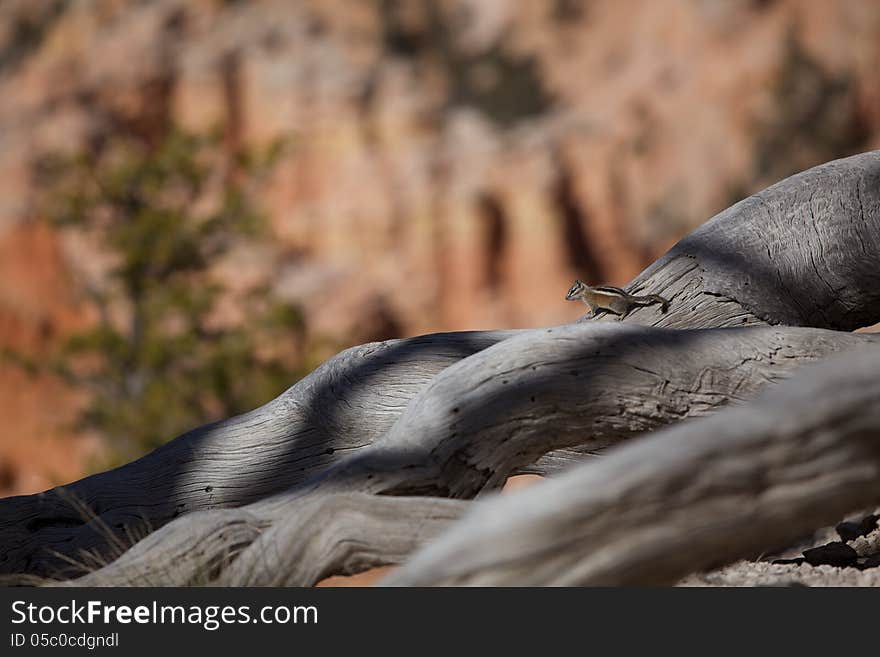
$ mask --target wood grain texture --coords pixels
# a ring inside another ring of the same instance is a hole
[[[301,483],[387,432],[411,398],[445,367],[512,335],[517,331],[487,331],[438,334],[362,345],[341,352],[275,399],[252,412],[190,431],[135,462],[44,493],[0,499],[0,573],[29,573],[46,577],[68,569],[52,553],[78,558],[80,550],[115,552],[114,543],[158,528],[177,517],[194,511],[241,506]]]
[[[662,316],[656,307],[637,311],[641,321],[669,326],[719,326],[756,321],[795,326],[809,326],[849,331],[876,323],[880,305],[880,160],[880,151],[873,151],[823,164],[784,180],[724,210],[688,235],[626,286],[634,294],[659,293],[671,301],[669,314]]]
[[[381,536],[385,524],[397,547],[356,563],[374,565],[394,562],[402,553],[407,521],[414,545],[426,521],[420,515],[388,521],[382,501],[376,509],[385,522],[365,529],[357,521],[341,530],[333,513],[314,513],[324,499],[354,492],[381,495],[469,498],[496,488],[517,468],[552,449],[585,442],[605,447],[657,426],[705,414],[732,401],[746,400],[771,382],[785,378],[802,365],[842,350],[869,346],[880,349],[880,336],[791,327],[761,327],[683,331],[634,326],[578,324],[513,337],[445,370],[412,401],[387,435],[302,484],[239,509],[198,512],[175,520],[134,547],[137,568],[124,558],[97,572],[89,582],[130,584],[147,580],[130,575],[141,570],[166,585],[190,584],[198,563],[223,564],[230,560],[229,541],[223,536],[226,513],[238,536],[244,511],[252,520],[257,549],[236,541],[236,550],[252,554],[244,563],[258,564],[260,555],[301,553],[302,541],[351,547],[364,543],[363,535]],[[336,574],[328,564],[350,563],[331,550],[315,550],[309,563],[297,569],[291,577],[302,578],[302,573]],[[249,570],[233,567],[229,576],[250,584]],[[186,553],[199,553],[199,558],[180,567]]]
[[[85,549],[103,549],[129,531],[153,531],[182,515],[247,505],[245,509],[317,485],[325,492],[372,492],[469,497],[496,486],[512,470],[552,472],[583,457],[584,452],[683,418],[704,414],[728,402],[746,399],[766,383],[784,376],[795,366],[853,344],[845,334],[789,333],[787,328],[765,329],[769,323],[848,329],[880,321],[877,259],[880,254],[880,154],[874,152],[826,164],[788,179],[724,211],[683,240],[626,287],[633,294],[659,293],[672,302],[666,315],[655,306],[635,310],[622,323],[607,317],[549,329],[441,334],[363,345],[339,354],[276,399],[247,414],[193,430],[135,462],[52,491],[0,501],[0,573],[49,574],[61,564],[50,552],[72,556]],[[756,327],[755,334],[685,330],[639,333],[639,324],[677,329]],[[92,519],[70,504],[73,497],[97,517]]]
[[[880,502],[880,353],[875,347],[833,358],[772,389],[757,402],[725,410],[706,418],[665,429],[538,486],[474,504],[465,517],[379,584],[394,585],[669,585],[690,572],[719,565],[791,541],[858,508]]]
[[[747,401],[766,385],[784,378],[806,363],[863,344],[877,344],[878,336],[793,327],[752,327],[733,329],[671,330],[639,326],[592,323],[533,330],[503,341],[442,371],[409,405],[384,437],[326,471],[318,481],[336,491],[354,489],[376,493],[467,498],[502,485],[506,478],[551,450],[565,447],[602,448],[664,425],[707,414],[731,402]]]
[[[264,506],[254,512],[238,509],[202,512],[193,515],[194,526],[191,531],[181,531],[172,524],[158,530],[106,566],[71,580],[54,583],[59,586],[187,586],[211,584],[225,586],[311,586],[328,576],[353,574],[377,566],[398,563],[461,516],[468,503],[462,501],[420,497],[392,497],[353,493],[306,495],[289,502],[283,514],[273,514]]]

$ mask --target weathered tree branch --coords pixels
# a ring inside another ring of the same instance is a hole
[[[30,573],[49,576],[64,565],[50,554],[56,552],[76,558],[80,551],[111,546],[114,531],[122,541],[127,540],[126,530],[137,534],[156,529],[182,514],[200,510],[240,506],[297,485],[385,433],[412,397],[445,367],[518,332],[512,330],[440,334],[361,345],[339,353],[271,402],[249,413],[193,430],[132,463],[41,494],[0,499],[0,573]]]
[[[55,565],[49,549],[69,555],[108,544],[107,534],[143,524],[154,530],[183,512],[259,504],[261,499],[318,482],[326,492],[369,491],[467,496],[496,485],[511,468],[525,466],[549,447],[598,445],[717,407],[729,399],[742,399],[795,364],[849,345],[843,335],[820,339],[821,348],[778,361],[773,357],[793,344],[748,339],[734,351],[702,345],[699,332],[681,332],[681,338],[654,338],[650,367],[617,356],[640,352],[640,337],[615,323],[607,332],[566,333],[572,326],[546,331],[445,334],[357,347],[332,359],[274,401],[248,414],[189,432],[142,459],[65,487],[99,517],[88,523],[57,491],[0,501],[0,572],[48,573]],[[850,329],[880,320],[877,260],[880,255],[880,153],[873,152],[824,165],[786,180],[724,211],[682,241],[629,285],[630,291],[660,293],[672,301],[667,315],[652,307],[632,312],[626,322],[675,328],[718,327],[778,323]],[[677,379],[667,362],[700,365],[679,353],[664,361],[664,340],[696,341],[705,371],[697,381],[691,369]],[[567,343],[601,335],[606,342],[598,354],[573,353]],[[605,386],[619,386],[618,373],[625,372],[620,394],[600,393],[597,384],[583,386],[586,375]],[[734,364],[745,353],[751,374],[737,379]],[[550,454],[543,465],[579,457],[577,451]],[[414,463],[432,443],[438,451],[430,463]],[[559,436],[538,446],[533,436],[541,431]],[[467,393],[468,405],[454,405],[456,387]],[[462,367],[455,376],[436,376],[455,362]],[[544,360],[525,358],[533,343]],[[389,473],[403,462],[412,472]],[[430,421],[457,435],[440,435]],[[746,354],[768,361],[759,367]]]
[[[523,333],[446,369],[410,404],[386,436],[300,486],[236,510],[195,513],[171,522],[135,548],[137,564],[151,563],[150,567],[130,566],[127,560],[97,572],[91,581],[130,584],[135,572],[166,573],[165,585],[192,583],[194,565],[176,566],[184,552],[198,552],[202,563],[220,563],[229,558],[228,542],[223,536],[225,512],[237,528],[244,510],[262,528],[289,521],[300,535],[281,530],[249,552],[258,556],[266,551],[267,540],[291,540],[274,548],[279,553],[301,550],[299,540],[338,542],[338,528],[309,510],[327,497],[350,492],[468,498],[499,486],[513,471],[551,449],[584,443],[604,447],[646,430],[687,417],[700,416],[731,401],[746,400],[770,382],[787,377],[795,368],[843,349],[880,343],[880,336],[842,333],[817,329],[766,327],[680,331],[634,326],[578,324]],[[309,572],[331,573],[323,557],[317,554]],[[419,515],[408,519],[413,530],[426,521]],[[357,525],[348,528],[356,538],[366,531]]]
[[[849,511],[880,501],[880,350],[875,346],[834,358],[769,391],[759,401],[667,429],[609,453],[605,458],[581,465],[569,473],[520,492],[477,503],[462,520],[383,582],[389,585],[639,585],[671,584],[690,572],[723,564],[799,538],[804,532],[836,520]]]
[[[531,331],[502,342],[441,372],[409,405],[384,437],[321,474],[319,483],[334,490],[356,490],[395,495],[433,495],[463,499],[502,485],[508,476],[553,449],[572,446],[603,448],[638,434],[687,418],[705,415],[732,401],[748,401],[765,385],[790,375],[798,366],[848,348],[880,341],[880,336],[791,327],[759,327],[679,331],[627,325],[578,324]]]
[[[880,151],[873,151],[820,165],[784,180],[724,210],[678,242],[669,251],[633,280],[630,289],[661,293],[672,301],[663,325],[678,327],[731,326],[755,318],[765,323],[850,330],[880,322],[880,269],[876,265],[880,256]],[[655,318],[659,312],[654,306],[651,311]]]
[[[106,566],[60,585],[85,586],[152,586],[212,584],[234,586],[311,586],[327,576],[353,574],[375,566],[399,563],[426,541],[434,537],[462,514],[468,502],[422,497],[396,497],[341,493],[326,495],[306,495],[290,502],[274,523],[242,509],[204,512],[192,515],[196,522],[194,531],[181,532],[168,525],[145,539]]]

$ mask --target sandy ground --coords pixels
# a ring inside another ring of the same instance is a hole
[[[812,537],[779,554],[750,561],[743,560],[711,572],[693,574],[682,580],[679,586],[828,586],[839,587],[862,586],[880,586],[880,566],[862,569],[855,567],[835,567],[827,565],[791,564],[773,564],[773,559],[798,557],[804,549],[841,540],[834,529],[830,527],[816,532]],[[869,534],[847,542],[861,557],[880,554],[880,526]],[[858,518],[870,514],[869,510],[852,516]],[[875,509],[872,513],[877,514],[880,509]]]

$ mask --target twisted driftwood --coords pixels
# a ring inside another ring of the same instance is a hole
[[[848,511],[880,503],[880,351],[877,345],[844,355],[802,373],[749,405],[727,409],[710,417],[669,428],[533,488],[474,505],[465,518],[383,582],[389,585],[623,585],[670,584],[693,571],[726,563],[799,538],[808,531],[837,520]]]
[[[265,536],[276,536],[280,555],[305,530],[320,544],[322,522],[304,522],[311,509],[363,505],[356,493],[467,498],[497,486],[513,471],[551,472],[580,458],[582,452],[753,396],[765,384],[784,377],[800,364],[873,340],[869,337],[819,329],[851,330],[880,320],[880,212],[880,153],[869,153],[821,166],[788,179],[724,211],[683,240],[627,286],[631,292],[660,293],[672,302],[667,315],[655,307],[636,310],[623,324],[589,321],[548,329],[434,335],[356,347],[335,357],[272,402],[247,414],[189,432],[138,461],[43,494],[0,500],[0,572],[48,575],[62,563],[52,552],[74,558],[86,548],[107,554],[133,526],[159,530],[125,555],[139,555],[142,564],[167,562],[173,545],[202,545],[200,563],[210,566],[150,583],[192,582],[208,573],[213,581],[238,573],[239,579],[270,584],[249,554],[272,552]],[[354,568],[338,555],[323,563],[308,564],[284,583],[309,583],[316,575]],[[420,542],[422,534],[397,526],[400,542],[384,546],[398,559]],[[284,531],[280,523],[293,513],[298,516],[296,532]],[[75,497],[96,516],[91,520],[69,503]],[[410,526],[423,522],[419,504],[413,503]],[[142,572],[171,573],[174,569],[156,567]],[[354,563],[386,562],[375,556]],[[341,506],[322,499],[333,495]]]
[[[302,485],[234,511],[209,511],[191,514],[167,525],[128,553],[153,563],[146,571],[164,583],[193,584],[200,575],[198,570],[180,566],[181,555],[188,551],[202,554],[198,562],[216,563],[245,548],[237,530],[221,538],[229,522],[252,529],[252,541],[260,531],[294,514],[297,528],[316,543],[322,543],[329,515],[313,515],[309,510],[324,499],[345,492],[470,498],[485,489],[496,489],[512,472],[551,449],[587,443],[595,449],[681,418],[702,415],[730,401],[746,399],[769,382],[782,378],[802,364],[840,350],[880,343],[880,335],[843,334],[819,329],[762,327],[681,331],[632,326],[622,327],[582,324],[524,333],[487,349],[476,358],[464,360],[442,372],[408,407],[386,436]],[[131,566],[126,556],[79,584],[145,582],[143,565]],[[261,540],[247,560],[260,565],[268,541]],[[414,514],[408,519],[415,528],[425,519]],[[261,578],[248,584],[269,584]],[[462,387],[462,381],[473,382],[473,387]],[[312,556],[320,562],[325,551]]]
[[[203,512],[193,515],[195,530],[186,532],[175,531],[170,524],[146,538],[109,565],[62,585],[88,586],[132,586],[217,584],[221,585],[310,586],[329,576],[354,574],[375,566],[399,563],[427,540],[433,538],[464,512],[467,503],[463,501],[424,497],[393,497],[354,493],[306,496],[299,500],[289,500],[282,514],[279,509],[274,520],[263,509],[254,514],[241,509]]]

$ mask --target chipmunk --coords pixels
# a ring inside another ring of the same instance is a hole
[[[600,310],[619,315],[623,320],[633,308],[661,303],[662,312],[668,312],[668,300],[656,294],[641,296],[635,296],[628,293],[623,289],[611,286],[603,286],[591,287],[577,279],[566,295],[566,300],[582,300],[590,309],[594,318]]]

